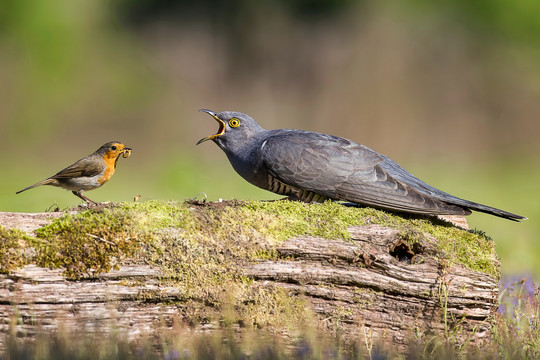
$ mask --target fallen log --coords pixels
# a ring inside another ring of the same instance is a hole
[[[459,345],[466,343],[478,346],[490,339],[490,319],[497,306],[499,271],[493,241],[487,237],[460,229],[438,219],[395,215],[372,209],[349,208],[336,203],[306,204],[283,201],[266,202],[173,203],[155,202],[111,205],[87,211],[46,214],[0,213],[0,238],[6,243],[0,256],[0,297],[1,331],[31,337],[40,332],[56,331],[59,327],[100,334],[119,330],[131,339],[182,323],[194,329],[219,328],[229,324],[241,329],[271,328],[277,333],[311,326],[353,341],[369,338],[392,346],[403,353],[412,342],[426,340],[436,336]]]

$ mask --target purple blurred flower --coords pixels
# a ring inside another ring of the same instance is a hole
[[[180,357],[180,355],[178,351],[179,350],[173,349],[171,350],[165,354],[164,359],[167,360],[178,360]]]
[[[526,277],[512,276],[513,277],[508,277],[501,280],[500,289],[501,298],[499,304],[499,312],[504,315],[510,315],[515,319],[515,314],[514,310],[521,304],[528,303],[532,305],[536,301],[537,289],[534,283],[530,277]]]

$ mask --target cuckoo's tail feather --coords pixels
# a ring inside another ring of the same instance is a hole
[[[488,206],[472,202],[466,205],[469,209],[489,214],[510,220],[518,222],[522,220],[527,220],[527,217],[515,214],[502,210]]]

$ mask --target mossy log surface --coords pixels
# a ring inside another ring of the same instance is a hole
[[[46,214],[0,213],[0,238],[3,242],[0,257],[0,310],[3,321],[1,331],[16,331],[21,337],[62,328],[101,334],[112,331],[122,331],[131,339],[180,324],[196,329],[212,329],[230,325],[242,330],[263,327],[290,334],[309,326],[356,341],[368,337],[390,343],[398,349],[405,349],[411,342],[429,340],[432,336],[453,337],[456,344],[479,344],[490,339],[490,318],[496,309],[499,273],[493,241],[484,235],[462,230],[436,219],[394,215],[371,209],[352,208],[333,203],[304,204],[285,201],[267,202],[177,203],[157,202],[117,204],[91,210]]]

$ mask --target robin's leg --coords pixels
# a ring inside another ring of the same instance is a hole
[[[94,201],[83,195],[83,191],[84,190],[80,189],[76,191],[72,191],[73,194],[80,198],[88,203],[92,203],[94,205],[98,205],[98,203]]]

